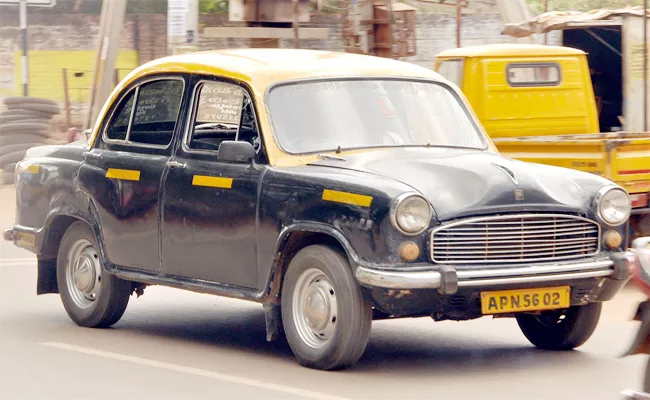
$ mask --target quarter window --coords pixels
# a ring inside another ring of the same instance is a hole
[[[237,140],[249,141],[258,151],[260,147],[260,139],[254,115],[251,99],[245,90],[235,84],[213,81],[200,83],[197,88],[195,100],[197,104],[187,146],[193,150],[218,150],[220,143],[224,141]]]
[[[107,139],[146,145],[165,146],[169,145],[172,139],[178,119],[184,88],[184,82],[179,79],[164,79],[145,83],[131,91],[122,101],[116,110],[115,117],[109,125],[106,135]],[[135,107],[132,106],[135,98]]]
[[[561,74],[559,65],[552,63],[541,63],[537,64],[509,64],[507,68],[507,75],[508,83],[512,86],[524,86],[528,87],[541,86],[554,86],[560,84]]]

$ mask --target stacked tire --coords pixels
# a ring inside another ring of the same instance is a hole
[[[60,113],[60,109],[56,102],[48,99],[31,97],[7,97],[3,102],[7,111],[0,112],[0,183],[9,184],[13,183],[16,164],[23,159],[27,150],[36,146],[48,144],[55,142],[50,120],[56,115]]]

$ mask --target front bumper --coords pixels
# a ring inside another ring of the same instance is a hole
[[[373,268],[369,266],[357,266],[355,275],[360,284],[367,287],[399,290],[422,289],[436,289],[442,294],[454,294],[460,289],[494,287],[524,284],[532,284],[562,282],[593,278],[599,278],[606,283],[610,282],[611,290],[616,292],[632,277],[632,270],[636,255],[631,252],[612,253],[608,256],[571,262],[522,266],[503,266],[486,268],[472,267],[458,267],[446,265],[435,265],[431,264],[429,268],[409,271],[407,266],[393,268],[389,270]]]

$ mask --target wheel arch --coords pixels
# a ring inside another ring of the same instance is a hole
[[[302,249],[307,246],[319,244],[331,247],[341,252],[349,261],[352,266],[356,265],[358,257],[350,243],[342,232],[329,225],[318,223],[298,223],[287,227],[282,231],[276,243],[275,257],[274,257],[266,287],[265,293],[265,303],[278,303],[280,299],[282,284],[286,270],[292,258]]]
[[[95,228],[91,222],[80,216],[66,213],[58,213],[49,215],[43,233],[43,241],[38,256],[37,295],[52,293],[59,293],[56,275],[57,262],[57,258],[60,245],[65,232],[76,222],[83,222],[91,229],[99,243],[99,237]]]

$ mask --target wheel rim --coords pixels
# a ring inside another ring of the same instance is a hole
[[[96,249],[87,239],[81,239],[74,243],[68,254],[66,269],[66,282],[71,299],[77,307],[85,309],[91,307],[99,297],[101,290],[101,267]]]
[[[326,275],[319,269],[312,268],[303,272],[298,279],[293,296],[293,319],[301,340],[311,348],[320,348],[326,345],[334,333],[337,315],[337,303],[335,291]]]

